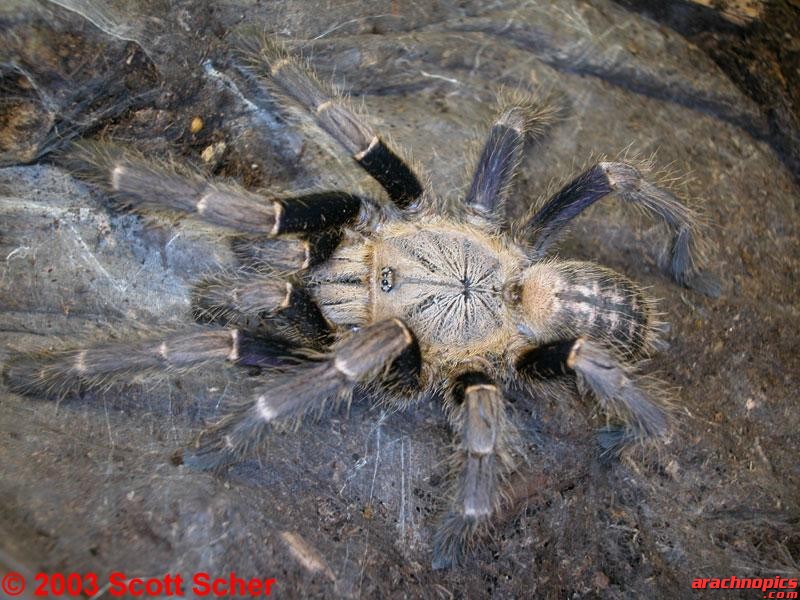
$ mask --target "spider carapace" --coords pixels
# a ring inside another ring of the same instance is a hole
[[[347,192],[322,190],[291,197],[264,197],[233,182],[208,179],[174,161],[154,162],[131,148],[108,142],[79,142],[57,159],[78,176],[93,181],[135,210],[172,210],[229,230],[243,268],[209,277],[194,286],[193,309],[199,325],[151,339],[72,346],[60,351],[21,352],[4,367],[9,387],[24,393],[65,392],[127,380],[134,372],[184,372],[215,362],[255,369],[253,393],[208,429],[183,459],[197,468],[219,468],[259,448],[273,428],[333,401],[351,398],[357,388],[369,390],[377,401],[403,409],[432,391],[441,391],[456,439],[449,508],[431,536],[435,567],[457,563],[465,545],[503,503],[505,481],[524,455],[524,445],[505,400],[508,388],[524,388],[534,397],[553,379],[577,381],[578,389],[594,397],[619,426],[604,436],[611,447],[665,434],[669,415],[651,379],[637,374],[637,362],[656,351],[658,326],[652,302],[628,278],[593,263],[552,258],[548,253],[569,222],[598,200],[613,195],[661,222],[672,235],[663,266],[679,284],[713,294],[715,288],[701,271],[697,220],[673,194],[645,178],[646,165],[623,162],[598,162],[514,223],[507,220],[504,207],[528,137],[542,131],[560,112],[520,92],[504,96],[476,164],[468,191],[459,201],[446,200],[339,95],[273,42],[252,38],[227,65],[260,90],[251,102],[268,95],[301,109],[386,191],[386,199],[365,198]]]
[[[383,228],[373,237],[336,250],[329,261],[312,271],[311,279],[316,282],[314,293],[326,317],[339,325],[359,325],[394,317],[402,318],[413,330],[420,344],[439,353],[472,352],[506,329],[510,319],[502,299],[504,284],[516,269],[515,258],[496,241],[476,230],[440,220],[422,227],[415,224],[398,223]],[[351,316],[355,314],[362,316],[355,323]],[[355,301],[366,306],[352,306]],[[356,294],[352,286],[359,286]]]

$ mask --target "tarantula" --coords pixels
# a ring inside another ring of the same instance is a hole
[[[594,263],[550,258],[548,252],[570,221],[595,202],[612,194],[663,222],[673,235],[664,266],[678,284],[712,291],[698,264],[701,254],[696,217],[672,193],[644,179],[641,167],[627,162],[598,162],[517,223],[508,223],[503,210],[529,134],[535,134],[556,117],[557,111],[522,94],[506,94],[478,159],[469,189],[460,205],[446,204],[385,139],[371,129],[338,92],[320,83],[301,63],[268,39],[249,46],[242,72],[268,93],[298,104],[386,191],[391,203],[339,191],[323,191],[292,197],[264,197],[231,182],[209,181],[192,170],[152,162],[137,152],[108,142],[76,143],[57,160],[134,209],[158,208],[181,212],[236,232],[235,249],[247,268],[207,278],[194,287],[194,309],[200,327],[156,339],[20,354],[7,363],[4,376],[13,389],[63,392],[122,380],[139,372],[192,369],[214,361],[260,369],[255,394],[203,434],[183,460],[201,469],[217,469],[237,460],[262,443],[273,427],[333,401],[349,400],[356,389],[367,389],[388,406],[405,408],[421,397],[440,390],[456,438],[453,462],[453,487],[449,509],[434,533],[434,567],[457,564],[464,546],[501,506],[505,480],[524,456],[520,435],[509,415],[503,390],[524,384],[531,393],[545,389],[550,381],[573,377],[620,425],[605,432],[605,446],[616,449],[631,441],[662,436],[669,427],[667,404],[636,370],[637,363],[657,348],[659,325],[653,302],[628,278]]]

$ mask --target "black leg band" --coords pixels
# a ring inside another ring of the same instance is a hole
[[[531,219],[527,224],[527,228],[534,233],[533,239],[534,249],[538,252],[543,252],[549,245],[555,235],[572,219],[600,199],[614,191],[606,173],[600,165],[596,165],[572,181],[545,204]]]
[[[552,378],[574,373],[573,369],[568,365],[570,355],[577,341],[573,339],[557,341],[537,347],[527,351],[518,358],[516,365],[517,370],[532,378]]]
[[[272,367],[285,364],[287,357],[291,357],[294,346],[284,340],[274,337],[259,335],[239,329],[238,336],[238,355],[235,361],[237,365],[245,366]]]
[[[281,309],[280,314],[288,320],[300,334],[312,340],[318,341],[325,345],[329,344],[332,340],[332,333],[331,326],[325,318],[317,305],[305,289],[292,286],[288,299],[288,306]]]
[[[470,189],[465,199],[466,204],[480,209],[485,213],[489,214],[500,206],[504,190],[507,186],[512,177],[521,153],[524,136],[523,132],[502,123],[497,123],[492,127],[479,159],[477,169],[473,177]]]
[[[357,156],[356,160],[369,174],[381,184],[395,203],[402,208],[406,208],[409,204],[422,195],[423,189],[418,179],[402,159],[398,156],[379,139],[375,144],[370,146],[363,155]]]
[[[272,233],[274,235],[289,233],[301,233],[337,227],[354,220],[357,216],[363,201],[357,196],[341,192],[320,192],[287,199],[274,199],[275,203],[280,207]]]

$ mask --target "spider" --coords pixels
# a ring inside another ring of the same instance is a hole
[[[210,180],[185,167],[154,162],[135,150],[109,142],[76,142],[57,160],[134,210],[163,209],[184,213],[234,232],[234,248],[243,268],[206,278],[195,285],[193,305],[197,326],[158,338],[17,354],[3,370],[9,387],[23,393],[43,390],[58,394],[126,379],[143,372],[184,371],[219,361],[254,370],[258,383],[252,395],[205,431],[182,459],[198,469],[218,470],[250,454],[275,428],[336,402],[349,402],[356,390],[365,390],[386,406],[402,409],[439,391],[455,437],[449,505],[433,534],[433,567],[444,568],[459,564],[465,549],[503,504],[507,479],[525,459],[521,432],[516,428],[506,398],[508,389],[521,386],[531,394],[571,394],[561,382],[572,379],[608,413],[615,424],[603,431],[603,446],[615,451],[632,442],[658,438],[669,432],[669,406],[651,379],[639,374],[638,364],[658,349],[660,325],[653,301],[627,277],[594,263],[552,258],[554,244],[570,222],[596,201],[613,195],[662,222],[672,235],[663,266],[677,283],[713,295],[714,283],[701,269],[703,250],[697,217],[670,192],[645,179],[645,166],[623,161],[599,161],[517,222],[505,218],[505,205],[528,138],[539,133],[557,117],[558,110],[523,93],[505,93],[478,158],[468,191],[459,203],[445,202],[398,150],[372,129],[339,92],[321,83],[303,64],[271,40],[261,38],[244,43],[240,72],[268,93],[300,106],[386,192],[389,202],[335,190],[279,198],[256,194],[235,183]]]

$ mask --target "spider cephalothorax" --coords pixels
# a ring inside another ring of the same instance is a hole
[[[594,202],[612,193],[663,222],[673,234],[665,267],[679,284],[712,290],[698,270],[694,217],[671,193],[644,180],[641,168],[626,162],[602,162],[591,167],[521,221],[507,224],[503,209],[528,134],[539,131],[557,112],[518,93],[506,97],[479,157],[469,191],[458,205],[448,205],[332,90],[320,84],[304,67],[270,42],[248,43],[241,74],[267,92],[299,104],[387,192],[390,204],[340,191],[321,191],[290,198],[266,198],[234,184],[209,181],[191,170],[159,165],[126,148],[106,142],[76,144],[59,159],[80,176],[91,179],[137,210],[152,206],[195,215],[198,219],[234,230],[234,249],[245,265],[241,270],[208,278],[195,286],[194,317],[206,325],[156,339],[18,356],[6,366],[6,379],[17,390],[45,389],[60,392],[124,377],[135,372],[193,368],[215,361],[262,369],[254,395],[206,432],[184,460],[200,468],[217,468],[237,459],[264,440],[272,427],[332,401],[347,398],[359,387],[371,389],[382,402],[401,407],[434,390],[443,390],[448,414],[457,438],[450,509],[434,536],[434,565],[447,567],[458,559],[463,544],[500,506],[505,479],[523,454],[520,436],[506,409],[505,388],[570,375],[621,424],[605,438],[613,445],[664,434],[668,424],[666,409],[635,373],[635,363],[655,350],[658,325],[650,300],[628,278],[590,262],[555,260],[546,253],[567,223]]]

